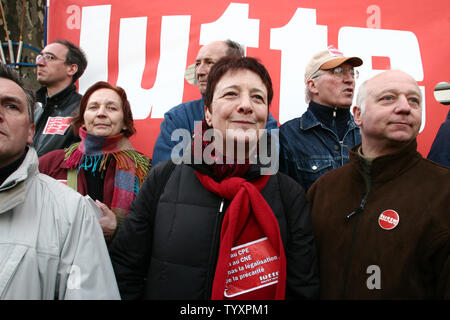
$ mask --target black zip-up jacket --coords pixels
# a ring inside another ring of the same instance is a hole
[[[203,188],[194,170],[213,176],[206,165],[177,165],[168,179],[156,208],[156,214],[151,212],[153,198],[164,167],[171,164],[167,161],[156,165],[150,172],[112,244],[110,252],[122,299],[210,299],[219,248],[219,239],[223,217],[230,202]],[[272,209],[278,221],[286,255],[287,269],[286,298],[317,298],[319,287],[317,260],[309,207],[303,189],[292,179],[280,172],[270,177],[261,193]],[[248,180],[259,176],[259,167],[253,164],[244,178]]]
[[[78,111],[80,102],[82,96],[76,92],[76,88],[73,83],[61,91],[51,97],[47,97],[47,88],[43,87],[36,92],[37,101],[42,104],[42,108],[38,108],[35,112],[35,125],[36,123],[35,135],[33,139],[33,145],[39,157],[51,151],[58,149],[63,149],[80,140],[73,132],[71,125],[67,126],[64,122],[70,120],[67,118],[75,116]],[[53,130],[49,130],[52,123]]]

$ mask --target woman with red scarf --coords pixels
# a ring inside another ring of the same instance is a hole
[[[319,286],[316,253],[309,208],[302,188],[293,180],[284,174],[275,172],[278,155],[274,151],[267,157],[267,150],[272,149],[270,145],[271,138],[263,135],[273,94],[271,79],[265,67],[253,58],[226,57],[215,63],[209,74],[205,102],[205,120],[197,125],[192,140],[190,156],[183,155],[182,163],[176,159],[158,164],[150,173],[114,240],[110,251],[122,299],[256,299],[317,298]]]
[[[150,168],[150,159],[134,150],[128,138],[135,133],[131,108],[124,89],[101,81],[88,88],[81,100],[78,115],[72,119],[73,129],[82,140],[65,149],[55,150],[39,158],[39,168],[40,172],[48,175],[66,184],[84,195],[89,195],[104,214],[98,219],[106,239],[110,239],[123,219],[129,213],[129,208],[145,178]]]

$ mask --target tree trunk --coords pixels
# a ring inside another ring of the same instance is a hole
[[[24,12],[22,32],[22,39],[23,43],[36,49],[40,52],[44,45],[44,21],[46,0],[24,0]],[[1,0],[3,5],[9,39],[13,42],[19,42],[20,38],[20,32],[22,13],[22,0]],[[18,70],[30,87],[36,91],[40,86],[36,79],[36,70],[35,66],[18,66]],[[5,31],[5,25],[3,19],[0,14],[0,39],[2,42],[3,50],[7,63],[10,63],[10,58]],[[35,58],[39,53],[29,48],[23,47],[20,62],[27,63],[35,63]],[[16,59],[18,46],[14,44],[13,49],[14,58]]]

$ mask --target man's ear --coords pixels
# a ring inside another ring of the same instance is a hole
[[[212,113],[208,110],[211,109],[206,106],[205,107],[205,119],[208,125],[208,126],[212,127]]]
[[[33,143],[33,140],[35,132],[35,124],[33,123],[31,124],[30,125],[27,137],[27,144],[30,145]]]
[[[76,64],[71,64],[66,66],[68,67],[67,72],[68,76],[73,77],[73,76],[78,70],[78,65]]]
[[[314,94],[317,94],[318,92],[317,86],[315,80],[311,79],[307,81],[306,86],[307,86],[309,91]]]
[[[352,110],[353,111],[354,121],[358,126],[361,126],[362,122],[361,117],[361,109],[360,107],[355,105]]]

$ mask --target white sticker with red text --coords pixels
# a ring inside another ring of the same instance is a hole
[[[382,229],[387,230],[391,230],[395,228],[398,225],[399,221],[399,214],[394,210],[390,209],[382,212],[379,217],[378,220],[379,225]]]
[[[235,247],[231,249],[230,259],[224,295],[228,298],[243,294],[252,291],[274,284],[278,283],[279,267],[279,259],[275,251],[272,247],[267,237],[266,237],[241,245]]]
[[[67,129],[71,124],[71,117],[49,117],[47,121],[46,125],[43,131],[43,134],[53,134],[64,135]]]

